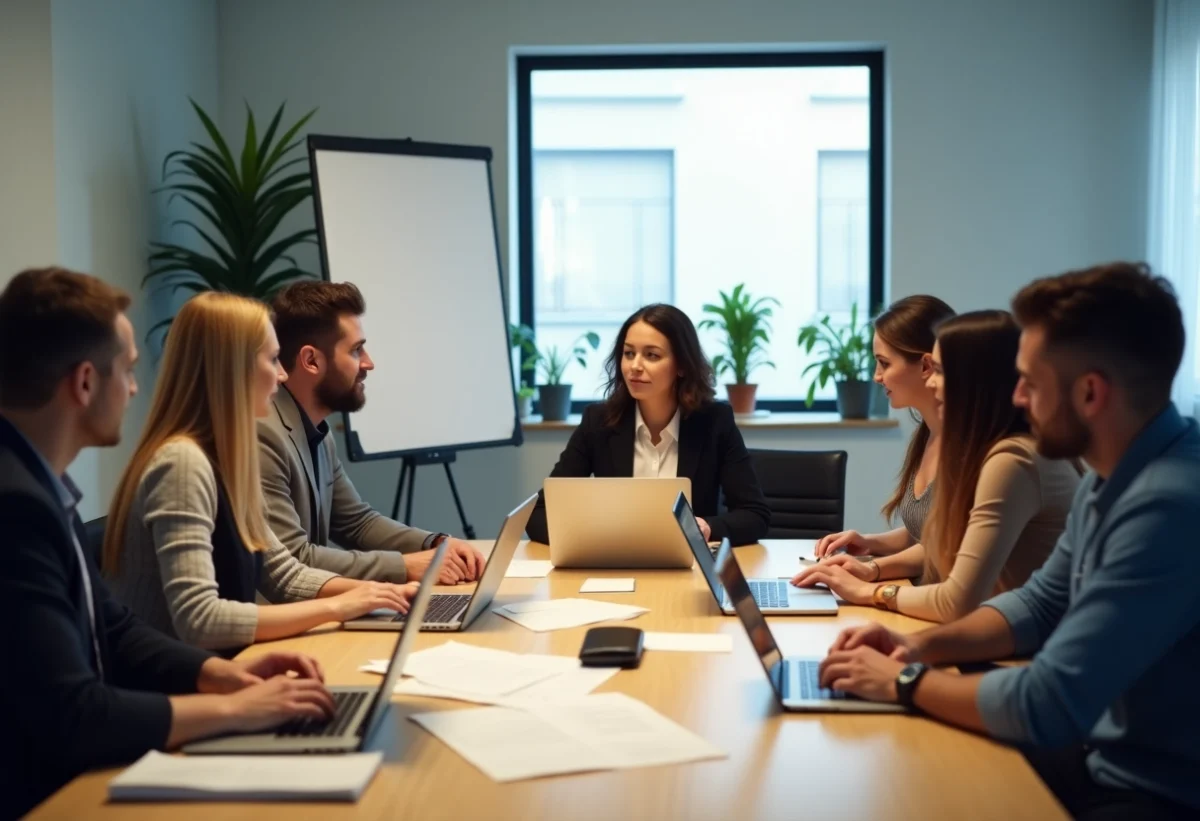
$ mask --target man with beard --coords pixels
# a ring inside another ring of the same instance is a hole
[[[1195,704],[1196,672],[1200,667],[1200,556],[1192,529],[1200,516],[1200,433],[1195,420],[1183,418],[1169,398],[1186,337],[1180,311],[1171,288],[1142,265],[1117,263],[1036,281],[1017,294],[1012,309],[1023,330],[1017,361],[1020,378],[1013,401],[1027,412],[1040,452],[1048,458],[1082,457],[1091,469],[1079,487],[1064,533],[1045,565],[1022,588],[999,595],[959,621],[906,636],[875,625],[844,630],[822,665],[820,684],[873,700],[899,702],[941,720],[1020,745],[1034,768],[1075,818],[1195,819],[1200,811],[1200,713]],[[932,667],[1033,655],[1029,665],[998,668],[979,675],[955,675]]]
[[[375,366],[367,352],[362,320],[365,309],[364,299],[354,284],[305,281],[285,287],[273,300],[274,323],[280,346],[280,359],[288,377],[273,401],[273,412],[258,424],[262,476],[268,520],[279,540],[303,563],[351,578],[399,583],[421,579],[442,539],[451,541],[438,582],[452,584],[477,581],[484,563],[480,553],[464,541],[410,527],[387,518],[363,501],[343,469],[326,417],[335,412],[356,412],[366,403],[364,379]]]

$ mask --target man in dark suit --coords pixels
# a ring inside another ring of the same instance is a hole
[[[65,471],[84,447],[116,445],[127,400],[136,392],[134,330],[124,314],[130,297],[95,278],[55,268],[19,273],[0,294],[0,655],[6,672],[0,678],[0,744],[4,751],[0,775],[0,819],[19,817],[82,771],[129,762],[152,749],[172,748],[196,738],[237,730],[268,729],[294,717],[329,715],[333,705],[314,660],[295,654],[275,653],[248,664],[223,660],[169,638],[142,623],[110,595],[91,558],[76,511],[81,496]]]

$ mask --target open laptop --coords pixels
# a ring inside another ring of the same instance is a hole
[[[405,631],[396,643],[387,671],[379,685],[373,687],[351,686],[329,687],[337,708],[331,720],[297,719],[271,731],[227,735],[183,745],[183,752],[191,754],[320,754],[356,752],[362,750],[381,723],[390,703],[391,695],[419,631]],[[414,619],[423,619],[446,548],[445,542],[438,549],[411,605],[410,612]]]
[[[786,579],[757,578],[747,580],[747,584],[759,608],[771,615],[835,615],[838,611],[837,599],[827,590],[795,588]],[[727,615],[735,615],[734,607],[718,575],[717,565],[699,528],[687,499],[680,493],[674,504],[674,516],[721,611]],[[720,550],[730,550],[729,539],[723,539]]]
[[[579,568],[638,568],[689,569],[693,563],[692,553],[670,514],[675,498],[681,493],[690,498],[691,484],[689,478],[551,478],[545,479],[544,487],[551,562],[556,567]]]
[[[538,497],[534,494],[506,516],[482,574],[472,593],[449,594],[438,593],[433,595],[420,630],[454,632],[466,630],[473,622],[492,602],[518,546]],[[386,611],[379,615],[370,615],[344,623],[346,630],[403,630],[410,616]]]
[[[841,692],[821,688],[819,684],[819,658],[783,657],[761,610],[755,600],[748,583],[729,545],[725,542],[718,554],[717,563],[719,577],[750,640],[761,661],[763,668],[781,706],[785,711],[806,712],[906,712],[902,706],[865,700]]]

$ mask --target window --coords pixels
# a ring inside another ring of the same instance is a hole
[[[697,324],[705,317],[703,306],[742,282],[753,296],[778,299],[769,354],[776,367],[753,372],[762,408],[801,411],[808,384],[800,375],[810,360],[795,344],[799,328],[826,313],[845,323],[854,303],[862,316],[883,302],[883,55],[877,51],[821,53],[734,53],[517,56],[516,61],[518,284],[519,318],[534,329],[539,346],[569,349],[584,332],[596,331],[602,342],[585,369],[571,364],[563,381],[572,383],[576,407],[603,396],[603,363],[625,318],[643,304],[665,300],[683,309]],[[705,330],[700,337],[710,358],[721,349],[719,333]],[[818,410],[833,409],[833,385],[818,394]]]

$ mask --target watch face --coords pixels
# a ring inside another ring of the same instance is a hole
[[[910,682],[915,678],[921,669],[919,665],[913,664],[914,665],[909,665],[902,669],[897,678],[899,682],[905,684]]]
[[[894,585],[888,585],[883,590],[882,594],[886,599],[890,599],[894,598],[897,594],[898,590],[898,586]]]

